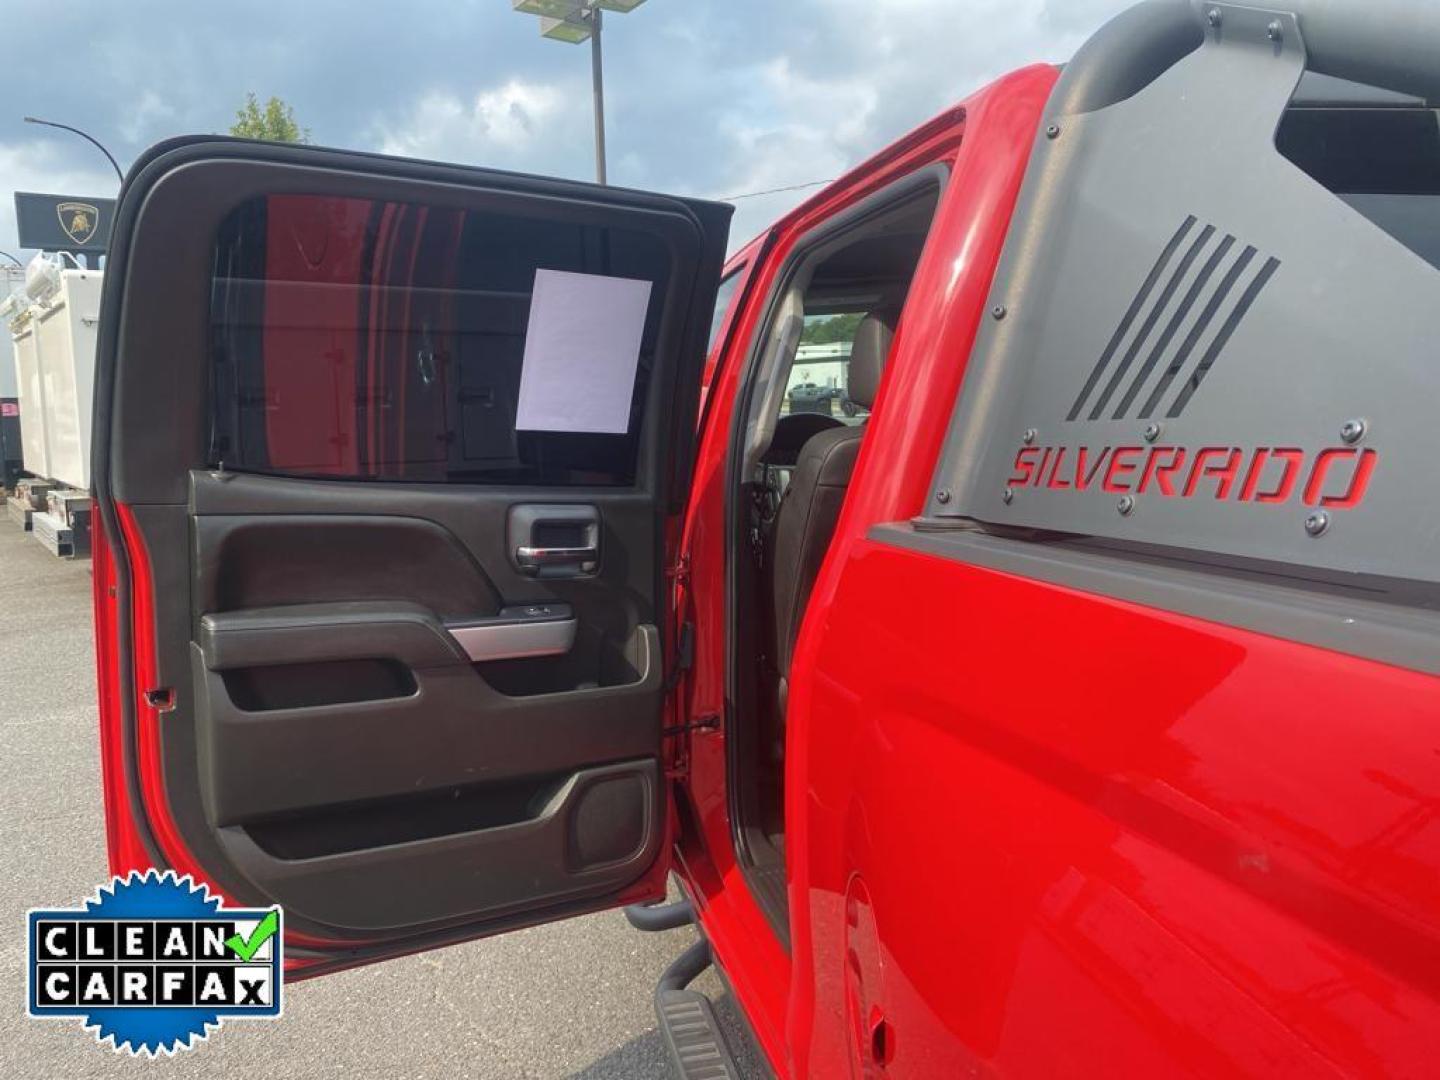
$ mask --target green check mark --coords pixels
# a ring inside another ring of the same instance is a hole
[[[242,961],[249,961],[260,948],[276,933],[279,923],[278,912],[270,911],[246,939],[235,933],[224,942]]]

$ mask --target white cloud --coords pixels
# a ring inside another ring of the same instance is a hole
[[[759,84],[773,101],[783,104],[785,118],[792,127],[802,123],[840,146],[853,145],[867,136],[875,113],[881,88],[877,82],[851,72],[840,72],[811,74],[797,69],[791,57],[781,56],[763,65],[760,71]]]
[[[104,25],[74,60],[94,78],[56,84],[41,62],[67,42],[72,23],[60,14],[25,21],[15,48],[16,113],[44,109],[92,130],[126,162],[152,140],[184,131],[223,131],[246,90],[285,97],[321,143],[586,179],[592,174],[589,56],[540,41],[532,20],[517,18],[503,2],[455,6],[442,0],[412,0],[405,34],[378,7],[323,0],[301,5],[259,0],[244,19],[223,5],[190,9],[173,0],[135,0],[134,18]],[[1131,0],[669,0],[614,20],[606,36],[607,120],[612,182],[674,192],[728,196],[832,179],[988,81],[1027,62],[1067,60],[1086,35]],[[6,187],[105,194],[115,190],[102,159],[86,147],[33,134],[35,141],[0,143],[0,180]],[[809,188],[742,200],[732,234],[739,243],[810,194]],[[14,244],[13,207],[0,190],[0,246]],[[384,58],[384,78],[356,57]]]
[[[177,117],[176,109],[153,90],[147,89],[142,92],[138,101],[129,109],[119,130],[126,142],[133,143],[142,141],[148,133],[173,125]]]
[[[97,167],[76,168],[51,139],[41,138],[17,143],[0,143],[0,177],[7,190],[0,192],[0,249],[12,253],[24,261],[28,255],[19,249],[12,192],[23,191],[103,197],[113,197],[119,186],[113,172],[96,151]]]
[[[448,91],[429,91],[407,113],[377,123],[373,135],[382,153],[405,156],[482,162],[520,168],[528,158],[542,154],[564,124],[565,94],[559,86],[512,79],[497,87],[483,91],[467,101]]]
[[[1118,3],[1114,0],[1046,0],[1042,6],[1042,25],[1051,31],[1063,33],[1081,32],[1088,34],[1130,5],[1129,3]]]
[[[707,193],[721,196],[785,187],[836,177],[911,129],[1000,75],[1032,62],[1066,60],[1092,30],[1130,3],[1124,0],[1054,0],[972,0],[947,6],[930,0],[824,0],[822,23],[814,2],[816,39],[779,31],[768,38],[776,53],[741,70],[730,82],[744,87],[722,116]],[[813,187],[747,199],[739,203],[732,234],[735,247],[813,193]]]

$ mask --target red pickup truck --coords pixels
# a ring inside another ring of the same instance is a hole
[[[1002,77],[845,175],[723,262],[730,208],[703,201],[356,153],[205,138],[162,143],[134,166],[120,198],[104,298],[95,420],[96,603],[106,810],[112,870],[169,866],[242,903],[284,905],[289,972],[301,978],[622,904],[645,926],[695,920],[702,935],[657,991],[661,1024],[685,1076],[734,1072],[706,1001],[684,984],[714,957],[777,1075],[1432,1075],[1440,1058],[1440,422],[1440,9],[1419,0],[1282,0],[1273,8],[1151,0],[1108,24],[1063,70],[1039,65]],[[789,411],[786,390],[805,326],[842,316],[853,333],[843,380],[855,416]],[[648,909],[675,873],[689,899],[675,909]]]

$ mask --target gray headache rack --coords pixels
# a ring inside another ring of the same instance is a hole
[[[1319,84],[1319,103],[1410,110],[1440,155],[1433,103],[1440,100],[1440,4],[1427,0],[1289,0],[1272,7],[1152,0],[1121,15],[1097,34],[1067,66],[1047,105],[990,297],[920,527],[1077,536],[1296,568],[1303,574],[1362,574],[1428,583],[1440,582],[1440,521],[1435,500],[1440,451],[1440,271],[1423,254],[1440,208],[1440,166],[1386,203],[1387,221],[1365,209],[1374,196],[1329,189],[1277,149],[1277,133],[1306,71],[1380,90]],[[1407,219],[1431,232],[1416,240],[1402,236]]]

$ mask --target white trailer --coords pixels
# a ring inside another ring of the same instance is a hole
[[[17,397],[17,372],[12,342],[9,334],[0,333],[0,399],[13,399]],[[0,266],[0,304],[13,294],[19,291],[23,283],[23,271],[11,266]],[[0,307],[0,318],[4,318],[7,313]]]
[[[93,402],[96,342],[102,275],[99,271],[73,269],[60,271],[59,289],[44,302],[31,305],[32,321],[43,388],[48,471],[40,475],[72,489],[90,490],[91,411]],[[22,403],[22,426],[25,419]]]
[[[23,468],[37,480],[19,482],[28,508],[25,521],[39,539],[58,554],[81,554],[88,548],[91,428],[97,331],[102,277],[101,271],[65,268],[58,262],[41,254],[27,266],[25,286],[9,319],[14,348],[23,446]]]
[[[44,387],[35,331],[28,307],[11,324],[18,385],[18,401],[21,415],[23,466],[25,471],[41,478],[48,478],[50,474]]]

